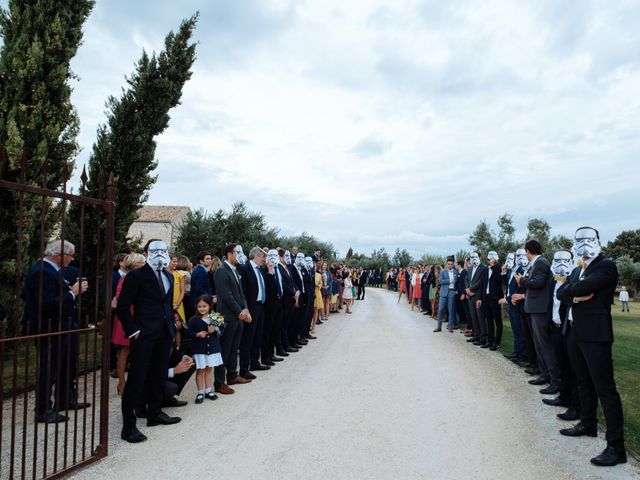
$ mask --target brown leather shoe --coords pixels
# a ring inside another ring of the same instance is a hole
[[[453,328],[449,328],[448,331],[449,333],[453,333],[454,331],[454,329]]]
[[[223,384],[216,387],[215,386],[215,391],[216,393],[225,394],[232,394],[236,392],[226,384]]]
[[[251,380],[238,375],[228,382],[229,385],[242,384],[246,384],[251,382]]]
[[[441,332],[442,330],[441,328],[437,328],[432,331],[434,332]]]

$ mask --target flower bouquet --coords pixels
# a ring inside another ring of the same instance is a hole
[[[206,322],[210,325],[219,328],[219,327],[223,327],[225,323],[224,321],[224,317],[222,314],[215,312],[211,312],[205,319]]]

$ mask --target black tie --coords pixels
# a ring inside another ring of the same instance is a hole
[[[166,293],[162,277],[162,271],[160,270],[157,271],[158,277],[159,286],[162,296],[164,297]]]

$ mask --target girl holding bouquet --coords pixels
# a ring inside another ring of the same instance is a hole
[[[219,338],[223,330],[224,319],[220,315],[211,312],[212,308],[212,298],[208,295],[201,295],[195,301],[196,313],[188,322],[187,337],[192,338],[192,346],[193,360],[196,365],[196,383],[198,391],[194,403],[199,404],[203,403],[204,399],[214,400],[218,398],[213,389],[213,368],[222,364],[221,347]]]

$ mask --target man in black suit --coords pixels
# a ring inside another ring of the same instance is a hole
[[[553,276],[550,269],[550,263],[542,254],[542,246],[537,240],[531,239],[525,243],[524,247],[530,266],[525,275],[515,274],[516,283],[524,290],[524,311],[530,316],[532,336],[537,354],[537,362],[541,375],[537,378],[528,382],[533,385],[542,385],[546,383],[551,383],[548,387],[542,389],[539,393],[548,394],[555,394],[559,392],[561,381],[561,372],[550,335],[550,328],[553,287]]]
[[[123,429],[120,436],[129,443],[143,442],[147,438],[136,427],[135,405],[142,401],[148,405],[147,426],[166,425],[178,423],[181,419],[169,416],[161,410],[163,395],[163,382],[167,374],[169,357],[172,343],[176,330],[173,312],[173,276],[166,270],[169,260],[167,245],[164,241],[153,239],[146,243],[144,250],[148,262],[141,268],[132,270],[125,276],[116,309],[126,334],[131,339],[129,356],[130,367],[122,398]]]
[[[481,346],[486,343],[487,337],[486,325],[482,307],[482,298],[486,288],[487,267],[481,263],[479,252],[475,251],[470,254],[471,266],[468,270],[467,283],[465,290],[469,305],[473,329],[473,336],[468,339],[469,342],[473,342],[474,345]]]
[[[487,256],[489,263],[487,269],[487,278],[483,306],[484,313],[487,325],[487,341],[481,348],[490,348],[493,352],[500,347],[503,331],[502,313],[500,304],[500,300],[504,297],[504,293],[502,285],[501,268],[498,262],[499,258],[497,252],[491,250]]]
[[[281,336],[283,307],[283,284],[278,270],[279,258],[278,252],[274,249],[270,249],[267,254],[266,260],[266,264],[262,266],[263,275],[265,279],[267,293],[267,297],[265,305],[265,318],[260,355],[262,364],[269,366],[274,366],[276,362],[282,361],[282,359],[274,355],[275,349],[282,350]]]
[[[78,328],[76,298],[87,290],[87,282],[75,279],[71,283],[64,278],[64,271],[75,256],[75,246],[67,241],[55,240],[47,245],[41,259],[30,267],[27,273],[21,296],[25,303],[25,308],[22,320],[24,333],[34,335],[68,330],[70,333],[54,337],[47,336],[36,339],[39,363],[37,383],[37,396],[36,413],[38,422],[53,423],[66,421],[67,417],[57,412],[69,409],[86,408],[89,404],[77,402],[72,390],[75,379],[75,369],[67,370],[66,365],[75,365],[77,361],[77,335],[72,331]],[[52,387],[56,384],[55,403],[51,403]]]
[[[284,357],[299,350],[293,347],[290,342],[290,329],[293,322],[294,306],[297,300],[296,291],[294,285],[290,267],[291,261],[291,256],[282,248],[278,249],[279,261],[277,268],[279,277],[282,283],[283,297],[282,305],[283,311],[282,315],[281,344],[281,350],[276,350],[276,354]]]
[[[361,268],[360,271],[360,279],[358,285],[357,296],[357,300],[364,300],[366,291],[366,287],[369,277],[369,272]]]
[[[243,329],[240,345],[240,375],[251,380],[257,378],[250,371],[257,371],[270,370],[269,366],[260,364],[260,347],[262,343],[262,333],[265,319],[266,287],[265,279],[261,268],[265,261],[266,255],[260,247],[253,247],[249,254],[249,261],[243,265],[241,277],[242,284],[248,309],[252,318],[252,322],[245,325]]]
[[[302,338],[302,333],[306,316],[307,308],[308,295],[305,277],[305,267],[304,254],[300,251],[295,258],[293,267],[290,270],[293,281],[294,287],[296,291],[297,301],[294,306],[293,320],[290,325],[289,337],[290,345],[295,348],[298,349],[308,342],[307,340]]]
[[[225,317],[225,329],[221,339],[221,350],[224,366],[215,367],[215,391],[221,393],[233,393],[233,389],[229,389],[228,385],[248,383],[252,381],[238,374],[238,351],[240,344],[244,325],[248,325],[252,322],[252,318],[248,310],[240,276],[237,268],[238,264],[236,244],[230,244],[225,247],[223,264],[215,271],[215,285],[217,297],[217,311]],[[225,371],[227,384],[225,383]]]
[[[624,447],[623,416],[621,401],[615,385],[612,357],[613,333],[611,307],[618,279],[618,272],[615,263],[601,254],[600,238],[597,230],[590,227],[582,227],[576,231],[574,242],[574,250],[581,259],[581,268],[575,269],[569,279],[558,289],[557,298],[572,302],[571,315],[573,320],[567,323],[567,344],[571,363],[577,376],[580,401],[580,422],[572,428],[560,430],[563,435],[572,436],[597,436],[597,423],[596,416],[598,400],[600,400],[606,423],[606,433],[607,447],[601,454],[591,459],[592,463],[599,466],[610,466],[626,462],[626,453]]]
[[[458,276],[455,284],[456,296],[456,312],[460,324],[465,324],[466,328],[460,332],[467,334],[471,332],[471,323],[467,299],[465,291],[468,273],[467,269],[464,269],[465,261],[459,259],[456,264],[456,268],[458,272]],[[422,294],[425,295],[425,291],[423,290]],[[423,276],[426,276],[426,272]]]

